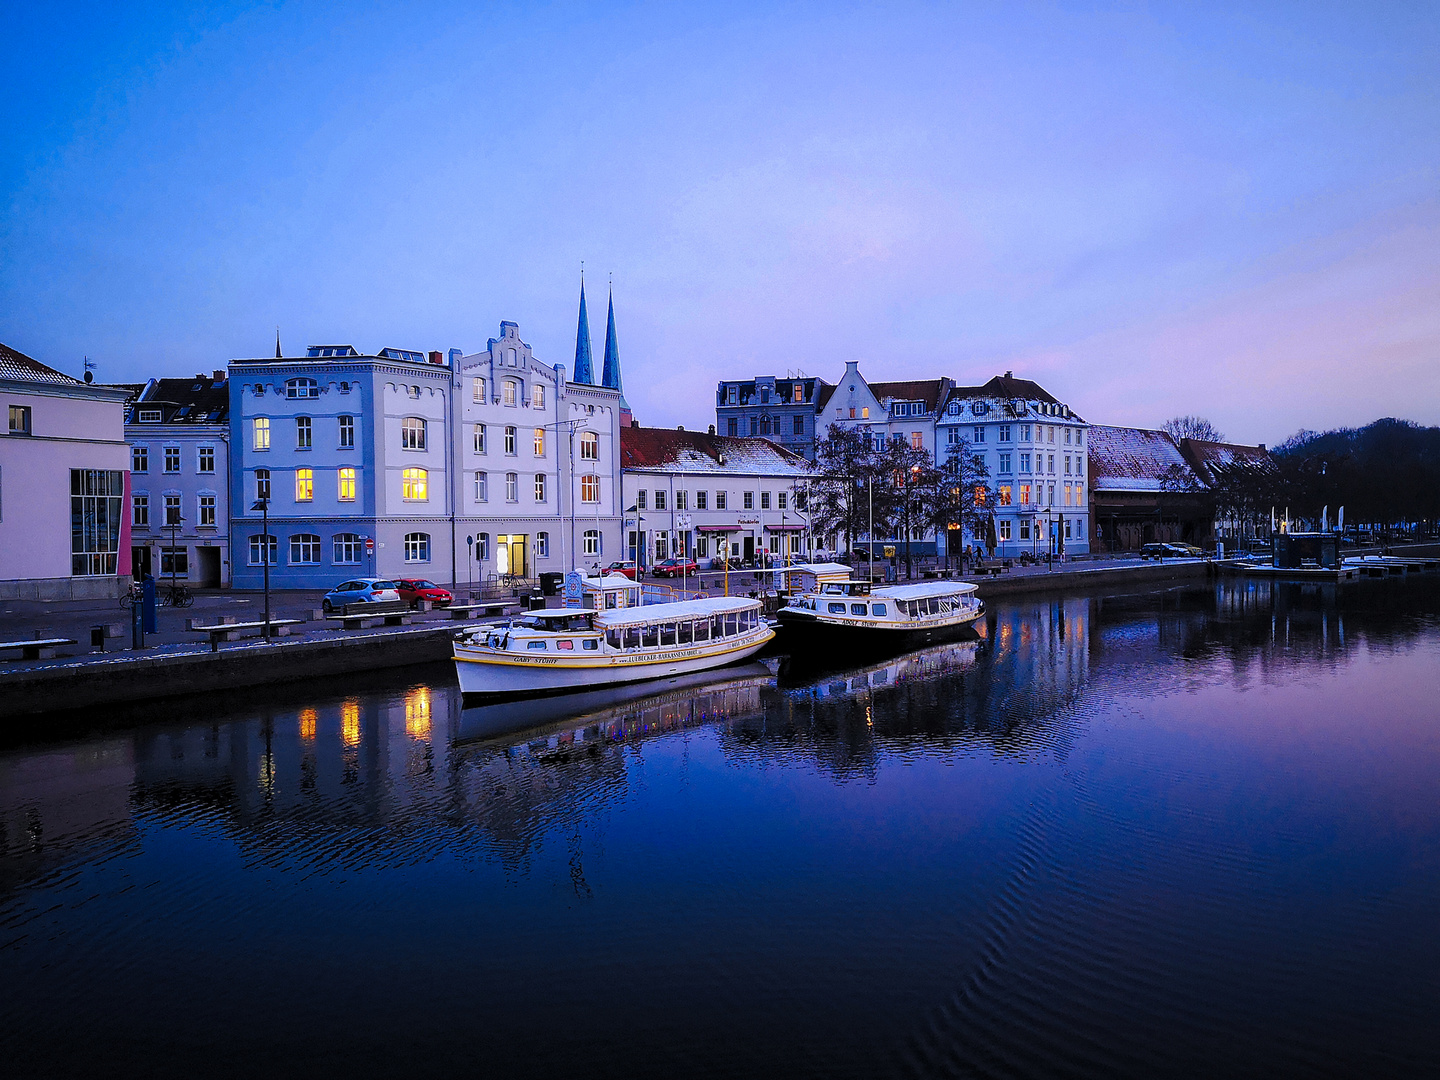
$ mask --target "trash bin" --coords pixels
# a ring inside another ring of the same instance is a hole
[[[90,647],[104,649],[105,633],[106,628],[104,624],[98,624],[90,626]]]
[[[541,592],[535,592],[530,594],[526,597],[528,610],[543,610],[546,606],[545,595]]]
[[[546,572],[539,575],[541,591],[544,596],[556,596],[560,594],[564,578],[564,574],[560,572]]]

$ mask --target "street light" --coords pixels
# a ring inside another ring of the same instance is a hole
[[[1048,548],[1047,555],[1047,572],[1053,571],[1055,547],[1053,507],[1047,507],[1046,511]]]
[[[264,624],[262,632],[263,638],[268,641],[271,635],[270,602],[269,592],[270,584],[270,537],[268,531],[268,498],[256,499],[250,510],[260,510],[262,514],[262,541],[261,545],[264,598]]]
[[[178,512],[166,522],[172,532],[172,542],[170,551],[171,565],[171,604],[175,603],[177,580],[177,538],[178,530],[183,520]]]

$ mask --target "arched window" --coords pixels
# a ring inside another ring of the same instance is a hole
[[[363,552],[363,542],[359,534],[349,533],[339,533],[334,535],[332,543],[333,549],[333,562],[338,565],[352,565],[360,563]]]
[[[405,468],[402,473],[402,498],[407,501],[428,501],[428,471],[421,468]]]
[[[319,389],[315,380],[307,378],[295,378],[287,381],[285,387],[286,397],[291,399],[302,398],[315,398],[319,396]]]
[[[423,418],[415,417],[406,417],[402,420],[401,431],[401,443],[402,449],[411,450],[426,450],[426,422]]]
[[[484,471],[476,471],[474,474],[474,500],[481,503],[488,501],[488,473]]]
[[[320,560],[321,537],[314,534],[296,534],[291,537],[290,544],[289,560],[291,564],[318,564]]]
[[[763,415],[760,420],[760,435],[766,435],[771,434],[771,429],[772,425],[771,418],[767,415]]]
[[[273,534],[252,534],[249,539],[249,565],[263,565],[267,562],[271,565],[275,565],[278,559],[278,540]]]
[[[508,407],[515,407],[518,403],[519,389],[519,385],[515,379],[505,379],[502,388],[502,394],[503,404]]]
[[[582,433],[580,444],[580,459],[585,460],[598,460],[599,455],[598,450],[599,443],[598,434],[591,432]]]
[[[486,379],[483,377],[474,377],[472,381],[472,397],[473,401],[482,403],[486,401]]]
[[[410,533],[405,535],[404,542],[404,562],[428,562],[430,558],[430,536],[426,533]]]
[[[601,535],[598,530],[590,529],[583,532],[583,551],[586,556],[599,556],[601,553]]]

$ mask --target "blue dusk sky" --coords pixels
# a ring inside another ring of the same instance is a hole
[[[1298,429],[1360,424],[1385,414],[1440,424],[1440,4],[771,4],[16,5],[0,12],[8,64],[0,126],[0,340],[76,375],[88,353],[106,382],[209,371],[231,358],[272,354],[277,323],[288,354],[316,342],[478,351],[508,318],[547,362],[573,363],[579,266],[585,260],[598,372],[608,278],[613,275],[626,394],[643,424],[710,424],[715,380],[797,370],[835,380],[853,357],[872,380],[938,376],[978,382],[1007,369],[1038,381],[1093,422],[1152,426],[1177,413],[1202,413],[1235,440],[1276,442]]]

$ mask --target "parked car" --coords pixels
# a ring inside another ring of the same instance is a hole
[[[322,597],[322,608],[327,613],[347,605],[373,602],[398,601],[400,596],[395,582],[387,579],[369,578],[347,580]]]
[[[1195,545],[1183,543],[1173,542],[1166,546],[1168,546],[1176,557],[1199,558],[1205,557],[1207,553],[1201,548]]]
[[[400,598],[415,608],[421,600],[428,601],[438,607],[447,607],[453,600],[452,593],[431,581],[423,579],[397,579],[395,583]]]
[[[672,558],[658,562],[653,568],[652,572],[655,577],[680,577],[686,575],[695,575],[698,571],[698,565],[693,559],[685,558]]]
[[[637,575],[637,570],[636,565],[632,562],[621,562],[617,561],[610,564],[603,571],[604,574],[619,574],[634,580]]]

